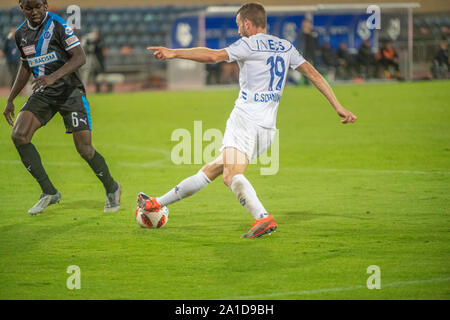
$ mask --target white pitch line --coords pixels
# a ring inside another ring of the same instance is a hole
[[[387,170],[365,169],[360,169],[344,168],[340,169],[330,168],[325,168],[285,167],[288,169],[310,172],[332,172],[370,174],[416,174],[421,175],[442,174],[449,175],[450,171],[443,170],[435,171],[405,170]],[[160,153],[166,157],[163,159],[159,159],[148,162],[139,163],[125,162],[118,162],[118,165],[132,167],[171,167],[174,165],[171,161],[169,153],[160,149],[141,149],[131,146],[127,149],[134,150],[145,150]],[[84,161],[76,162],[44,161],[44,165],[57,166],[68,165],[75,166],[84,165]],[[18,165],[22,165],[21,160],[4,160],[0,159],[0,164]],[[257,164],[264,168],[260,164]]]
[[[120,166],[137,168],[154,167],[162,168],[169,167],[174,167],[170,160],[160,159],[161,160],[156,160],[149,162],[138,163],[124,162],[116,162]],[[86,166],[86,164],[81,158],[79,162],[73,161],[63,161],[65,162],[57,161],[44,161],[44,166]],[[5,165],[16,165],[23,166],[23,163],[19,160],[0,160],[0,164]]]
[[[170,157],[171,152],[167,150],[163,149],[150,147],[146,146],[142,146],[123,144],[101,143],[96,145],[101,149],[104,147],[107,148],[115,148],[124,149],[132,151],[137,151],[141,152],[146,151],[153,153],[159,153],[167,157]],[[39,142],[37,146],[55,147],[70,148],[75,150],[75,146],[71,143],[55,142]],[[12,143],[0,140],[0,144],[9,145]]]
[[[289,167],[289,169],[296,169],[306,171],[330,172],[340,172],[359,173],[382,174],[424,174],[422,175],[429,174],[450,174],[449,170],[424,171],[422,170],[389,170],[379,169],[381,170],[373,169],[367,169],[345,168],[340,169],[332,168],[304,168],[306,167],[301,168]]]
[[[85,165],[84,161],[77,162],[71,161],[63,161],[65,162],[59,161],[45,161],[45,159],[43,165],[45,166],[49,165],[50,166],[78,166]],[[23,166],[23,163],[19,160],[0,160],[0,164],[9,165],[18,165]]]
[[[266,294],[249,296],[239,296],[227,298],[222,298],[217,300],[243,300],[260,299],[277,297],[281,296],[298,295],[309,295],[322,293],[337,292],[350,291],[360,289],[367,289],[367,287],[362,285],[345,287],[335,288],[329,288],[309,290],[292,291],[288,292],[282,292]],[[385,284],[381,283],[381,290],[386,287],[395,287],[407,285],[422,284],[430,283],[443,282],[450,281],[450,277],[445,278],[438,278],[423,280],[402,281]]]

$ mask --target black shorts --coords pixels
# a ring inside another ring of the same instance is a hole
[[[21,111],[29,111],[33,113],[40,122],[41,126],[45,126],[53,117],[58,112],[62,115],[66,129],[66,133],[71,133],[83,130],[92,130],[90,111],[90,107],[85,95],[80,95],[75,89],[75,92],[68,98],[64,100],[60,100],[48,97],[38,93],[31,96],[22,108]]]

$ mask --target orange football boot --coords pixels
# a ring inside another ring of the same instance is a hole
[[[144,210],[152,212],[152,211],[156,211],[160,209],[162,206],[157,202],[156,198],[152,198],[146,195],[145,193],[141,192],[138,195],[138,201],[137,199],[138,206]]]
[[[255,223],[252,224],[253,226],[247,233],[242,235],[241,238],[257,238],[262,236],[266,234],[269,234],[277,229],[277,224],[274,220],[272,215],[269,214],[269,216],[265,218],[261,219],[255,219]]]

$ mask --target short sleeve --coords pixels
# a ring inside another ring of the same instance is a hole
[[[15,43],[17,47],[18,48],[21,55],[21,59],[24,60],[26,60],[26,56],[21,46],[21,36],[19,32],[20,31],[16,31],[14,37]]]
[[[61,21],[57,21],[57,26],[55,31],[57,32],[57,36],[60,42],[65,50],[68,51],[75,47],[79,46],[81,44],[79,39],[78,38],[75,34],[73,30],[65,21],[61,19]]]
[[[229,60],[226,61],[228,62],[232,62],[241,60],[245,60],[252,52],[249,46],[244,40],[240,39],[224,49],[228,52]]]
[[[305,62],[307,62],[306,61],[303,56],[299,53],[297,49],[293,46],[290,60],[290,68],[295,69],[297,68]]]

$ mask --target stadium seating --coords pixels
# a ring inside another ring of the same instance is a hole
[[[186,7],[182,6],[167,6],[163,7],[146,7],[86,8],[81,11],[81,29],[77,33],[81,38],[86,34],[96,29],[101,33],[105,44],[108,49],[106,60],[107,69],[117,69],[118,66],[122,69],[127,65],[139,69],[141,64],[154,63],[159,64],[152,59],[144,58],[147,56],[142,56],[146,48],[150,45],[169,45],[167,39],[170,32],[173,20],[180,14],[201,9],[201,7],[193,6]],[[20,25],[24,20],[22,13],[17,7],[10,10],[6,9],[0,9],[0,49],[3,45],[4,40],[9,31],[11,26],[16,27]],[[120,55],[120,50],[125,46],[133,48],[133,54],[124,57]],[[63,10],[57,10],[54,12],[66,19],[68,14]]]
[[[175,18],[181,14],[198,11],[204,8],[200,6],[150,6],[148,7],[116,7],[112,8],[104,7],[86,8],[81,10],[81,29],[76,32],[81,38],[95,29],[99,31],[107,49],[105,63],[107,72],[141,73],[166,67],[164,63],[154,59],[146,51],[146,47],[150,45],[157,45],[170,46],[169,40],[172,24]],[[444,13],[428,14],[421,14],[414,15],[414,31],[415,45],[422,54],[415,54],[416,61],[422,57],[427,61],[436,48],[435,40],[442,38],[444,27],[450,28],[450,16]],[[0,50],[3,46],[3,42],[11,27],[18,27],[24,20],[22,13],[17,7],[10,9],[0,9]],[[67,14],[64,9],[54,11],[61,16],[67,19]],[[419,48],[421,39],[427,43]],[[125,46],[129,50],[122,50]]]

